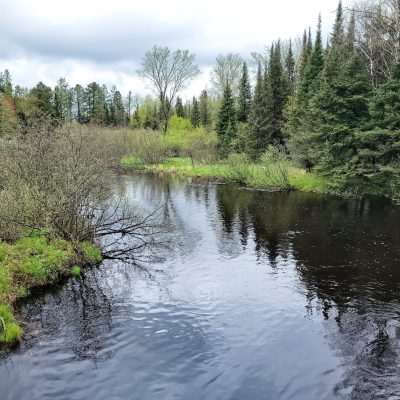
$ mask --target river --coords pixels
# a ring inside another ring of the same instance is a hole
[[[105,261],[100,267],[87,270],[81,279],[72,279],[62,285],[33,297],[21,306],[20,314],[28,324],[27,336],[19,349],[0,356],[0,400],[107,400],[128,399],[251,400],[400,399],[400,208],[383,201],[356,201],[296,192],[274,193],[247,190],[227,185],[198,184],[161,177],[142,175],[118,177],[115,183],[115,191],[126,193],[133,208],[146,212],[162,205],[159,217],[171,224],[168,249],[160,249],[159,256],[143,269]]]

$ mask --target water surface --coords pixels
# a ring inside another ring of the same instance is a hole
[[[206,400],[280,399],[313,400],[336,399],[400,399],[400,209],[383,202],[351,201],[300,193],[272,193],[251,191],[224,185],[200,185],[147,176],[117,178],[115,190],[128,194],[133,208],[150,210],[162,205],[159,217],[173,225],[170,249],[160,251],[160,259],[148,265],[148,271],[108,262],[97,269],[88,270],[83,277],[29,300],[20,313],[28,323],[28,336],[19,350],[0,358],[0,400],[175,399]]]

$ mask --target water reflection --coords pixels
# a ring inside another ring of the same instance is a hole
[[[113,263],[86,272],[82,279],[71,281],[50,293],[35,297],[21,308],[21,315],[28,323],[29,336],[20,350],[0,361],[0,383],[5,399],[110,399],[244,399],[400,399],[400,233],[398,227],[400,210],[385,202],[344,200],[301,193],[271,193],[243,190],[233,187],[182,182],[164,177],[144,177],[121,177],[115,181],[115,190],[129,196],[132,206],[145,212],[162,205],[160,220],[173,226],[172,244],[146,272]]]

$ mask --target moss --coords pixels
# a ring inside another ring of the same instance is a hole
[[[82,270],[76,263],[82,261],[89,264],[97,264],[102,260],[101,250],[89,242],[84,242],[79,245],[82,255],[75,251],[72,244],[64,240],[48,238],[45,232],[30,232],[31,236],[22,237],[12,244],[0,242],[0,316],[1,320],[0,335],[0,343],[14,343],[22,334],[22,330],[17,323],[12,313],[12,308],[17,299],[27,296],[32,288],[57,282],[61,277],[66,275],[79,276]]]
[[[74,277],[79,277],[81,274],[81,270],[80,266],[79,266],[76,265],[71,268],[71,275]]]
[[[13,344],[19,341],[22,335],[22,329],[17,323],[12,313],[10,305],[0,304],[0,344],[2,343],[9,344]]]
[[[80,246],[86,262],[93,264],[101,263],[102,259],[102,254],[100,248],[89,242],[82,242]]]

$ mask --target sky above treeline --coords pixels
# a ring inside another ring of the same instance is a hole
[[[310,26],[315,30],[319,13],[322,14],[324,32],[328,32],[334,20],[338,0],[248,0],[244,1],[220,0],[66,0],[0,0],[0,70],[9,69],[15,84],[30,87],[41,81],[53,87],[59,77],[65,77],[69,83],[85,85],[93,81],[117,86],[124,94],[130,90],[141,95],[151,94],[151,90],[136,74],[144,53],[155,44],[177,49],[187,49],[196,54],[196,60],[202,73],[183,94],[188,96],[197,94],[208,85],[208,76],[216,55],[231,52],[238,53],[249,59],[252,52],[264,52],[267,45],[278,39],[298,38],[306,27]]]

